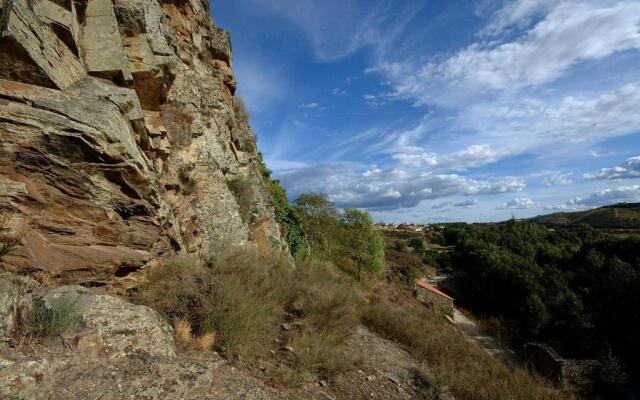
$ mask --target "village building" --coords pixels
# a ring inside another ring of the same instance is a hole
[[[417,298],[423,303],[438,312],[450,317],[453,317],[454,313],[454,299],[434,286],[430,284],[424,279],[419,279],[415,281],[415,289]]]

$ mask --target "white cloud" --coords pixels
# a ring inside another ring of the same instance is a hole
[[[553,5],[558,3],[558,0],[516,0],[497,11],[489,23],[480,33],[482,35],[497,35],[502,33],[509,28],[515,26],[518,28],[526,28],[531,22],[532,17],[547,10]]]
[[[320,106],[319,103],[315,102],[309,102],[311,103],[301,104],[299,107],[299,108],[304,109],[316,109]]]
[[[640,156],[636,156],[628,159],[618,166],[611,168],[604,168],[594,174],[584,174],[585,179],[596,180],[608,180],[631,179],[640,178]]]
[[[557,2],[544,19],[517,40],[505,43],[487,42],[474,43],[442,63],[429,63],[421,69],[423,75],[462,85],[476,85],[499,89],[509,87],[540,85],[557,79],[571,66],[581,61],[602,59],[620,51],[640,48],[640,33],[637,28],[640,21],[640,3],[635,2],[619,3],[612,6],[607,6],[586,2]],[[515,19],[520,20],[523,15],[529,15],[532,9],[537,10],[544,5],[539,2],[528,2],[533,7],[522,13],[511,13],[506,23],[511,25]]]
[[[528,198],[516,198],[512,200],[497,207],[496,209],[500,210],[513,209],[527,209],[533,207],[534,203],[532,199]]]
[[[580,197],[572,199],[567,202],[567,206],[578,206],[595,207],[618,202],[629,202],[640,201],[640,185],[633,185],[629,186],[623,186],[616,188],[609,188],[595,192],[584,198]]]
[[[440,164],[441,166],[459,170],[463,170],[469,168],[477,167],[497,161],[505,155],[494,150],[488,145],[485,144],[481,145],[472,145],[462,150],[442,157]]]
[[[572,173],[561,173],[557,172],[559,173],[554,173],[550,175],[543,178],[543,184],[547,186],[562,185],[568,185],[574,182],[571,180]]]
[[[374,209],[394,209],[412,207],[424,200],[431,200],[454,195],[478,195],[495,194],[522,191],[526,185],[521,179],[510,177],[481,180],[472,179],[456,174],[446,174],[420,171],[421,169],[396,167],[384,168],[370,168],[359,174],[357,166],[349,164],[337,164],[295,169],[280,172],[278,176],[293,197],[305,192],[316,192],[325,193],[341,207],[360,207]],[[456,207],[470,207],[475,204],[471,202],[459,202]]]
[[[497,161],[507,154],[502,154],[495,151],[488,145],[471,145],[460,151],[440,156],[432,152],[428,152],[422,148],[417,146],[403,146],[395,148],[392,154],[392,158],[404,165],[409,165],[415,167],[426,166],[443,171],[463,171],[470,168],[479,167]],[[406,143],[406,138],[403,139]]]

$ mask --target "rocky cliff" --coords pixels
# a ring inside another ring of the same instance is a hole
[[[256,141],[239,101],[234,99],[236,85],[232,70],[232,52],[228,33],[214,26],[205,0],[0,0],[0,211],[9,212],[11,234],[17,237],[21,245],[2,261],[2,269],[43,275],[59,284],[80,284],[84,286],[124,289],[135,286],[146,269],[168,254],[194,253],[204,258],[217,256],[236,247],[253,247],[264,255],[278,257],[289,253],[281,237],[258,167]]]

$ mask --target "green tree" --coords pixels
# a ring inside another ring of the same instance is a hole
[[[338,221],[339,213],[335,206],[325,195],[312,193],[302,194],[295,202],[295,207],[300,217],[302,228],[313,251],[324,257],[331,257],[337,250],[339,243],[339,230]]]
[[[418,238],[414,238],[410,240],[410,245],[414,250],[417,254],[421,255],[421,256],[425,254],[425,249],[424,244],[422,239]]]
[[[384,241],[375,229],[371,218],[368,212],[356,209],[346,209],[340,221],[344,234],[343,246],[345,254],[353,261],[357,270],[357,277],[359,281],[361,277],[361,271],[363,268],[371,272],[376,275],[381,275],[385,268],[384,255]]]

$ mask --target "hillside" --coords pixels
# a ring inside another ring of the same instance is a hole
[[[385,263],[385,245],[366,210],[339,209],[324,195],[302,193],[294,205],[288,203],[287,194],[262,161],[244,104],[237,95],[230,35],[214,24],[206,0],[0,0],[0,222],[0,399],[322,399],[410,399],[489,400],[500,398],[531,400],[566,398],[566,394],[519,366],[509,365],[487,353],[435,309],[414,296],[414,279],[430,267],[421,240],[405,243],[413,237],[393,236]]]
[[[601,207],[591,210],[575,212],[557,213],[535,217],[531,221],[551,226],[561,226],[583,224],[588,224],[596,228],[611,229],[640,229],[640,203],[625,203]]]

